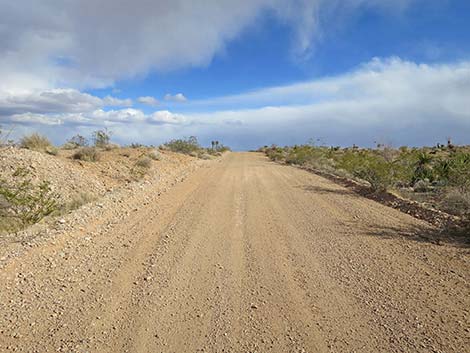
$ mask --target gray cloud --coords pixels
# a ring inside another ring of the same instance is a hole
[[[260,16],[266,12],[271,12],[281,21],[289,25],[296,32],[294,46],[300,55],[311,50],[313,38],[321,33],[320,26],[332,26],[331,17],[336,18],[355,9],[366,6],[380,8],[400,8],[411,0],[247,0],[206,0],[197,2],[188,0],[136,0],[131,2],[126,0],[75,0],[67,1],[57,0],[37,1],[33,0],[13,1],[0,0],[1,7],[0,16],[1,29],[0,36],[0,88],[15,92],[25,89],[60,87],[107,87],[117,80],[130,78],[156,70],[162,71],[209,64],[213,57],[224,49],[225,44],[238,36]]]
[[[8,116],[22,114],[51,114],[74,113],[89,112],[105,106],[128,106],[132,105],[132,100],[128,99],[118,99],[109,95],[103,99],[79,91],[74,89],[50,89],[48,90],[42,90],[26,91],[19,93],[11,93],[0,90],[0,116]]]

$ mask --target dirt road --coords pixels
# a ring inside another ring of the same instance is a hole
[[[32,248],[20,256],[12,259],[0,270],[0,351],[51,352],[428,352],[470,352],[470,269],[468,249],[448,245],[438,246],[411,235],[425,232],[427,224],[357,195],[320,177],[301,170],[272,163],[260,154],[232,153],[207,168],[201,168],[160,196],[152,187],[141,194],[149,201],[118,218],[111,210],[79,231],[68,232],[53,242]]]

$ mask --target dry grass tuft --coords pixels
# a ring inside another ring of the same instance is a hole
[[[98,161],[100,157],[99,153],[97,149],[93,147],[83,147],[78,150],[72,155],[73,159],[90,162],[94,162]]]

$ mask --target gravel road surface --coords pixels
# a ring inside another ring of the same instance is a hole
[[[131,210],[124,200],[117,200],[112,208],[106,204],[102,216],[80,228],[69,229],[64,225],[63,235],[34,247],[8,260],[0,270],[0,351],[39,352],[385,352],[470,352],[470,265],[469,249],[448,244],[436,245],[419,236],[432,230],[429,225],[400,212],[359,196],[319,176],[294,168],[273,163],[258,153],[231,153],[193,172],[165,193],[151,185],[135,193]],[[118,212],[124,206],[128,212]]]

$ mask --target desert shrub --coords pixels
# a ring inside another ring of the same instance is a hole
[[[108,143],[108,144],[104,146],[105,151],[111,151],[119,148],[121,147],[117,144],[112,143]]]
[[[426,180],[419,180],[414,184],[413,189],[416,192],[425,192],[429,191],[430,188],[430,184],[429,180],[425,179]]]
[[[450,213],[454,214],[467,215],[470,211],[470,189],[466,190],[459,189],[455,188],[449,188],[445,194],[444,198],[441,202],[441,208]]]
[[[280,161],[285,160],[285,150],[279,147],[273,146],[265,149],[265,152],[269,158],[273,161]]]
[[[191,136],[191,137],[184,139],[175,139],[168,142],[164,144],[165,148],[171,151],[180,153],[189,154],[192,152],[197,152],[202,149],[201,148],[196,137],[195,136]]]
[[[449,183],[452,186],[460,187],[466,190],[470,188],[470,153],[458,152],[459,153],[452,154],[449,161],[449,168],[448,172],[446,176]]]
[[[11,225],[11,228],[7,231],[13,231],[38,222],[58,209],[58,195],[53,192],[48,182],[44,181],[38,184],[33,184],[27,170],[23,168],[19,168],[13,173],[14,180],[12,183],[5,180],[0,180],[0,218],[4,219],[2,223]],[[10,220],[7,224],[5,220]]]
[[[428,180],[431,182],[435,180],[434,175],[431,163],[432,161],[432,157],[424,152],[418,155],[415,165],[413,176],[411,181],[413,184],[420,180]]]
[[[148,173],[150,169],[152,164],[152,160],[149,157],[142,155],[134,164],[131,170],[131,174],[137,179],[142,178]]]
[[[312,148],[309,146],[295,146],[290,150],[289,150],[285,158],[285,162],[289,164],[303,165],[304,164],[312,159]]]
[[[88,146],[88,140],[84,137],[81,135],[77,134],[68,140],[67,141],[62,147],[62,148],[67,149],[74,149]]]
[[[89,193],[84,192],[80,192],[80,193],[73,196],[70,201],[69,201],[62,206],[61,211],[66,212],[78,209],[82,206],[96,200],[96,196],[93,195]]]
[[[93,142],[95,147],[99,147],[104,148],[110,143],[111,133],[106,129],[102,130],[98,130],[93,132],[92,137]]]
[[[37,133],[33,133],[33,134],[25,136],[22,137],[20,141],[20,147],[36,151],[45,152],[47,149],[52,147],[52,145],[48,138]]]
[[[132,143],[128,146],[131,148],[135,149],[145,147],[143,144],[137,143]]]
[[[100,156],[100,155],[97,149],[93,147],[83,147],[78,150],[72,155],[73,159],[85,161],[90,162],[94,162],[99,160]]]
[[[344,153],[342,157],[339,160],[339,167],[359,178],[368,182],[373,190],[376,192],[381,192],[386,190],[393,182],[393,174],[394,164],[386,160],[382,156],[364,151],[356,151],[352,150]]]
[[[145,156],[142,156],[136,161],[135,166],[140,167],[138,168],[143,168],[147,169],[151,167],[152,161],[151,159]]]
[[[161,154],[157,151],[156,150],[149,152],[147,155],[147,157],[153,160],[158,161],[162,159]]]
[[[231,151],[231,148],[227,146],[220,144],[222,145],[218,146],[217,151],[223,153],[223,152],[227,152]]]
[[[59,153],[59,149],[57,147],[53,146],[46,148],[45,152],[50,155],[55,156],[57,156]]]
[[[209,160],[212,159],[211,155],[205,152],[200,154],[199,153],[198,158],[205,160]]]

